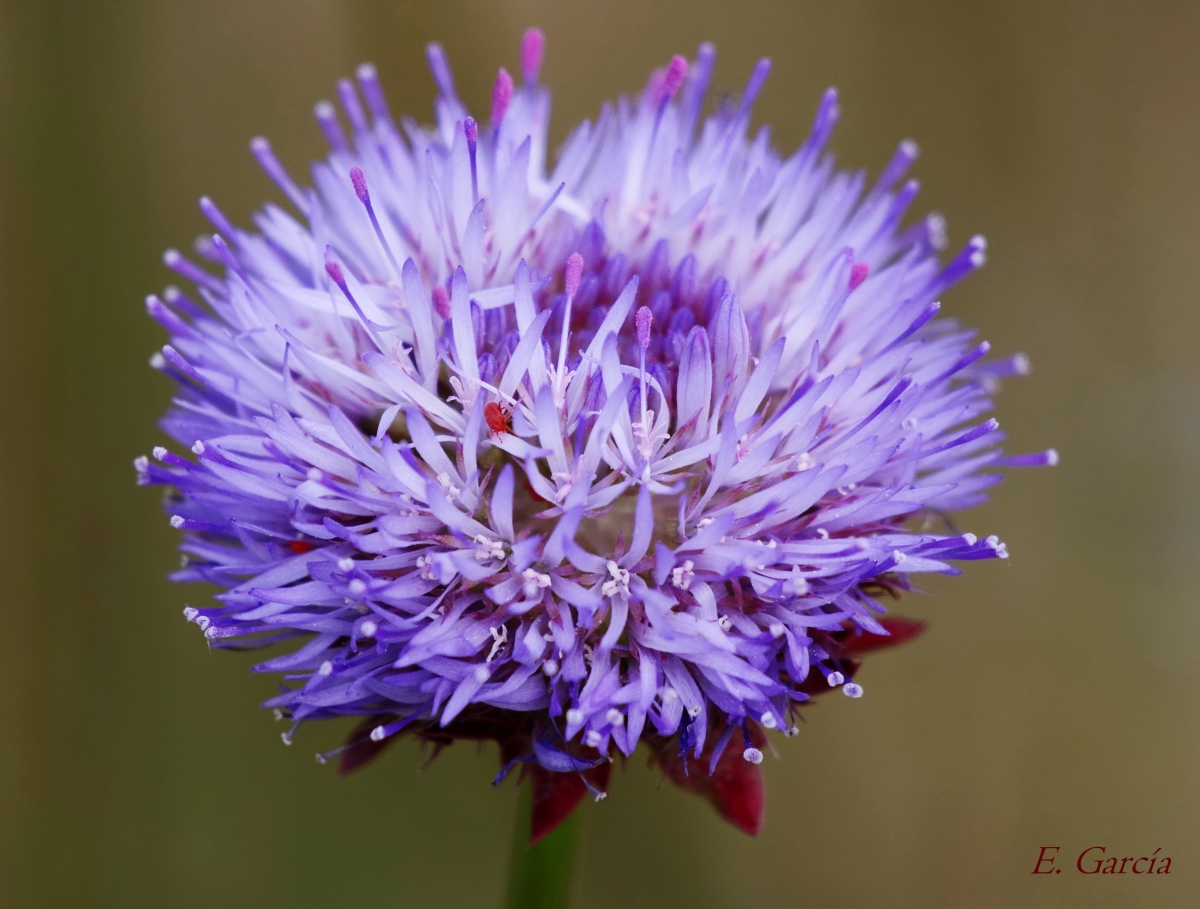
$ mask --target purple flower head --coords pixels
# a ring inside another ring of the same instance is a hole
[[[636,99],[623,98],[574,130],[552,166],[546,150],[550,94],[537,83],[544,41],[534,30],[522,42],[520,88],[500,69],[488,128],[467,116],[440,45],[427,52],[438,90],[435,127],[396,126],[370,65],[338,86],[348,134],[332,104],[316,108],[331,150],[306,188],[293,181],[262,138],[250,147],[293,210],[268,203],[248,231],[232,226],[209,199],[200,206],[219,233],[198,248],[210,269],[169,251],[166,264],[196,286],[193,297],[173,289],[146,305],[172,338],[152,362],[178,384],[163,426],[192,456],[160,449],[137,461],[140,482],[174,487],[167,508],[184,537],[185,566],[174,578],[219,585],[215,606],[184,610],[215,648],[289,646],[256,669],[284,675],[281,693],[266,703],[292,724],[354,714],[365,719],[341,754],[349,770],[404,731],[441,743],[464,737],[499,741],[505,765],[527,762],[539,788],[535,837],[563,818],[587,789],[603,791],[610,757],[646,745],[672,779],[712,798],[731,821],[753,832],[760,821],[763,730],[795,733],[796,705],[835,687],[857,699],[856,654],[919,628],[886,615],[879,597],[907,589],[914,573],[956,573],[953,563],[1006,556],[1004,543],[951,529],[945,515],[982,502],[1000,467],[1054,463],[1054,452],[1005,458],[996,421],[985,418],[998,377],[1028,371],[1023,356],[991,361],[971,330],[937,317],[941,292],[984,263],[982,237],[942,265],[943,224],[936,215],[903,223],[917,185],[903,180],[917,147],[904,141],[877,181],[837,170],[825,148],[839,113],[835,92],[825,93],[808,139],[786,159],[748,125],[770,65],[757,65],[740,101],[700,118],[715,53],[705,44],[692,64],[677,56]]]

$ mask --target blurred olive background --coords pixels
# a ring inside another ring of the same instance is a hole
[[[146,360],[163,339],[140,302],[171,280],[158,257],[207,229],[194,202],[207,192],[240,222],[275,190],[254,166],[246,142],[266,133],[296,175],[322,147],[310,108],[362,59],[378,64],[394,110],[430,118],[433,89],[421,48],[431,38],[444,42],[466,101],[484,110],[496,66],[516,68],[519,34],[533,23],[547,31],[546,78],[555,90],[555,138],[614,94],[639,90],[649,69],[709,38],[719,43],[717,85],[736,92],[760,54],[775,60],[757,115],[789,151],[802,139],[823,88],[841,87],[844,117],[833,145],[844,165],[878,170],[903,136],[920,141],[921,209],[945,211],[956,247],[977,231],[990,238],[989,267],[947,296],[944,310],[978,326],[999,352],[1027,351],[1035,373],[1007,384],[997,406],[1013,451],[1059,448],[1060,468],[1013,473],[989,505],[963,517],[963,529],[1002,535],[1013,554],[1008,563],[974,563],[964,578],[938,578],[900,609],[931,621],[921,641],[868,662],[862,701],[833,697],[808,712],[808,725],[767,764],[768,819],[761,837],[748,839],[633,759],[603,805],[586,804],[577,907],[1180,907],[1200,893],[1200,613],[1196,608],[1200,535],[1200,315],[1195,282],[1200,227],[1200,7],[1191,3],[875,0],[836,3],[624,0],[407,3],[261,0],[3,2],[0,24],[0,905],[18,907],[499,906],[515,793],[491,788],[496,754],[458,745],[428,768],[410,743],[349,780],[313,762],[345,729],[308,727],[289,750],[259,702],[274,681],[249,674],[250,657],[210,652],[179,610],[208,592],[168,584],[176,543],[154,491],[135,487],[131,460],[162,440],[154,424],[171,391]],[[1079,876],[1073,858],[1093,844],[1119,856],[1171,855],[1171,876]],[[1041,845],[1058,845],[1063,875],[1031,876]]]

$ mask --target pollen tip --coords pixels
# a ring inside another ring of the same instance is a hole
[[[567,260],[565,267],[565,291],[568,297],[573,297],[577,291],[581,280],[584,266],[584,261],[581,255],[577,252],[571,255]]]
[[[849,290],[853,291],[859,287],[867,278],[870,272],[870,267],[867,262],[861,261],[855,263],[852,267],[849,282]]]
[[[364,205],[369,204],[369,195],[365,175],[361,167],[355,166],[351,168],[349,175],[356,194],[359,199]]]
[[[364,62],[359,65],[356,70],[357,77],[362,81],[369,81],[374,80],[377,76],[377,69],[371,62]]]
[[[653,316],[649,307],[643,306],[637,310],[635,317],[635,321],[638,343],[642,350],[648,349],[650,344],[650,338]]]
[[[662,100],[666,102],[671,100],[681,87],[689,69],[689,64],[686,58],[680,55],[674,55],[665,73],[662,84]]]
[[[543,59],[545,42],[544,33],[538,28],[534,27],[526,30],[521,41],[520,54],[522,74],[527,85],[536,85]]]
[[[340,287],[345,284],[345,280],[343,271],[340,265],[336,261],[330,260],[325,263],[325,270],[329,277]]]
[[[1060,460],[1060,456],[1056,449],[1051,448],[1046,451],[1045,456],[1047,466],[1056,466]]]
[[[469,146],[473,147],[477,144],[478,134],[478,128],[477,123],[473,117],[468,116],[464,122],[464,132],[466,140]]]
[[[492,95],[492,119],[493,127],[498,127],[504,119],[513,95],[513,83],[511,77],[504,68],[500,68],[498,72]]]
[[[432,300],[435,310],[442,319],[449,319],[451,313],[449,295],[446,289],[443,285],[439,284],[434,286],[432,293]]]

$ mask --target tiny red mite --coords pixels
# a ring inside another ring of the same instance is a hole
[[[488,402],[484,408],[484,417],[493,434],[506,433],[511,433],[512,429],[511,414],[495,402]]]

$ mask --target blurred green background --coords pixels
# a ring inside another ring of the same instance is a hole
[[[490,787],[496,756],[459,745],[426,770],[411,744],[348,780],[312,760],[343,731],[310,727],[289,750],[259,702],[273,681],[249,675],[250,658],[209,652],[179,610],[207,593],[167,584],[176,542],[153,491],[136,488],[130,460],[161,440],[154,423],[171,393],[146,360],[164,338],[143,312],[142,297],[171,281],[158,256],[207,228],[194,204],[206,192],[241,223],[273,190],[247,153],[248,138],[266,133],[295,174],[322,148],[310,108],[362,59],[378,64],[394,110],[430,117],[433,90],[421,49],[432,38],[444,42],[466,101],[483,110],[497,65],[514,68],[522,29],[539,23],[549,39],[545,76],[555,91],[555,137],[615,94],[639,89],[649,69],[709,38],[719,44],[717,84],[736,91],[760,54],[776,64],[756,113],[786,150],[800,141],[825,86],[841,87],[844,117],[833,145],[844,165],[879,169],[900,137],[921,142],[922,209],[946,212],[954,245],[980,230],[990,238],[989,267],[947,296],[945,310],[979,327],[999,352],[1027,351],[1035,374],[1007,385],[997,409],[1014,451],[1058,447],[1061,467],[1013,474],[992,503],[964,517],[963,528],[1006,539],[1013,558],[935,582],[901,608],[932,623],[923,640],[868,662],[862,701],[836,698],[809,711],[807,727],[767,762],[768,820],[760,838],[748,839],[633,760],[603,805],[586,805],[577,907],[1184,907],[1200,892],[1200,612],[1196,608],[1200,535],[1200,315],[1195,280],[1200,221],[1200,7],[1193,3],[879,0],[833,3],[738,0],[404,3],[264,0],[3,2],[0,9],[0,906],[26,907],[499,906],[516,793]],[[1073,858],[1092,844],[1121,856],[1172,855],[1171,876],[1079,876]],[[1031,876],[1041,845],[1062,846],[1063,875]]]

